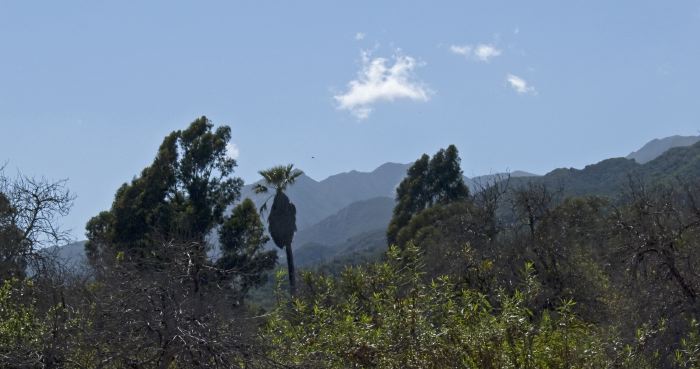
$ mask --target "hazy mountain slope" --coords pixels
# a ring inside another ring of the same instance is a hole
[[[394,205],[394,199],[387,197],[379,197],[371,199],[355,202],[342,209],[335,214],[326,218],[320,222],[297,233],[294,239],[294,245],[303,245],[310,242],[328,245],[333,245],[341,243],[353,236],[370,230],[379,229],[386,229],[391,218]]]
[[[347,205],[353,202],[360,201],[376,197],[394,197],[395,188],[405,176],[410,164],[385,163],[371,172],[364,172],[352,171],[331,176],[321,182],[322,186],[327,193],[342,194],[343,200]]]
[[[298,267],[307,267],[321,263],[325,263],[333,258],[337,251],[336,249],[327,245],[311,242],[305,244],[294,251],[294,255],[295,265]],[[284,256],[284,253],[279,253],[280,255],[279,265],[285,265],[286,263]]]
[[[687,147],[676,147],[670,149],[657,158],[643,165],[643,169],[642,174],[651,181],[656,183],[669,181],[678,178],[682,180],[698,180],[700,177],[700,142]]]
[[[51,257],[55,257],[59,263],[72,268],[79,268],[87,264],[87,260],[85,250],[85,245],[86,241],[80,241],[61,246],[55,246],[42,250],[45,254]]]
[[[387,250],[386,229],[377,229],[379,230],[369,231],[355,236],[338,245],[336,253],[319,266],[320,269],[324,269],[330,272],[334,272],[341,271],[346,265],[358,265],[364,263],[378,260],[381,255]]]
[[[700,136],[680,136],[676,135],[660,139],[654,139],[646,144],[638,150],[629,154],[626,158],[635,160],[637,163],[644,164],[658,157],[670,149],[676,147],[683,147],[692,145],[700,141]]]
[[[515,171],[508,173],[500,173],[485,175],[477,176],[472,178],[464,177],[465,183],[469,188],[471,192],[477,191],[494,183],[502,180],[509,177],[512,178],[538,177],[539,175],[523,171]]]
[[[391,218],[395,200],[387,197],[379,197],[368,200],[356,202],[342,209],[335,214],[326,218],[317,224],[297,233],[294,239],[295,259],[300,266],[315,264],[321,261],[327,261],[336,257],[344,251],[353,252],[361,252],[362,247],[374,247],[378,244],[386,246],[386,229]],[[281,257],[285,256],[280,252]],[[368,232],[371,236],[367,236]]]
[[[323,265],[329,266],[332,265],[355,265],[365,261],[374,260],[385,251],[387,247],[386,234],[386,229],[382,228],[369,231],[354,235],[341,243],[329,246],[316,243],[307,243],[298,248],[295,252],[295,260],[300,267],[307,267]],[[342,268],[332,268],[339,271]]]

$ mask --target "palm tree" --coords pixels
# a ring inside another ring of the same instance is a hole
[[[292,249],[291,245],[296,228],[296,209],[285,193],[288,186],[292,185],[303,172],[293,168],[293,163],[286,166],[280,165],[258,172],[263,178],[264,184],[256,184],[254,188],[255,193],[268,193],[270,188],[275,190],[273,203],[268,216],[268,228],[271,236],[275,244],[280,248],[284,248],[286,252],[290,289],[291,296],[295,295],[296,289],[296,283],[295,272]],[[267,209],[267,202],[272,196],[266,200],[261,208],[261,214]]]

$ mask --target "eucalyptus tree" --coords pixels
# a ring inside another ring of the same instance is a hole
[[[152,164],[144,169],[139,176],[118,188],[111,209],[97,215],[88,222],[86,251],[93,265],[118,254],[137,259],[161,259],[160,247],[170,241],[189,242],[199,248],[193,254],[195,264],[200,264],[206,257],[206,239],[210,232],[224,221],[224,211],[238,199],[242,180],[233,176],[236,161],[228,155],[227,145],[231,137],[230,127],[226,126],[215,128],[207,117],[200,117],[183,130],[174,131],[165,137]]]
[[[259,183],[254,187],[254,191],[259,194],[269,192],[271,188],[275,190],[275,194],[266,200],[261,209],[261,213],[267,209],[267,202],[270,198],[274,197],[272,206],[269,213],[268,218],[269,232],[275,244],[280,248],[284,248],[286,253],[291,294],[295,295],[296,282],[292,248],[292,242],[296,229],[296,208],[285,193],[287,187],[295,183],[296,179],[304,173],[300,170],[293,168],[293,164],[276,166],[259,172],[263,179],[263,183]]]
[[[461,161],[457,149],[453,144],[446,149],[440,149],[431,159],[427,154],[423,154],[407,171],[407,175],[398,186],[396,192],[396,205],[393,211],[393,215],[387,231],[387,239],[389,244],[396,244],[400,230],[408,224],[413,216],[424,209],[437,205],[442,205],[469,198],[469,190],[464,181],[461,166]]]
[[[237,299],[242,300],[250,288],[262,284],[265,280],[266,271],[273,268],[277,262],[277,253],[273,250],[264,251],[264,245],[270,240],[265,234],[265,228],[258,213],[255,205],[252,200],[246,198],[232,210],[232,214],[224,222],[219,231],[219,237],[221,252],[221,257],[217,260],[216,265],[219,269],[223,280],[230,280],[232,275],[236,277],[234,283],[228,283],[228,287],[233,289]]]

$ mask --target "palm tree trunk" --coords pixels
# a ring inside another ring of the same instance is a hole
[[[290,295],[295,297],[296,293],[296,277],[291,244],[285,246],[286,255],[288,267],[289,282],[290,290]]]

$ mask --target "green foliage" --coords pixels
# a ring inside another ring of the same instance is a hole
[[[285,191],[288,186],[294,184],[297,178],[304,174],[302,171],[294,168],[292,163],[285,166],[281,165],[264,170],[258,172],[263,178],[265,184],[256,184],[254,191],[257,193],[266,193],[269,191],[268,186],[273,188],[277,191]]]
[[[626,205],[616,209],[613,216],[611,240],[621,255],[631,282],[638,290],[634,300],[637,314],[649,320],[659,315],[659,309],[663,308],[663,317],[675,317],[670,323],[669,339],[677,340],[678,334],[677,330],[682,330],[688,316],[697,316],[700,306],[698,295],[700,288],[700,278],[696,272],[697,266],[700,262],[700,254],[697,250],[700,246],[700,187],[695,183],[685,185],[681,183],[671,186],[657,186],[649,188],[642,183],[632,183],[625,199]]]
[[[264,251],[263,247],[269,239],[265,234],[265,230],[258,213],[252,200],[246,199],[233,209],[231,216],[223,224],[219,232],[219,237],[222,254],[216,265],[222,269],[222,273],[225,278],[233,275],[238,279],[233,287],[238,289],[237,293],[243,295],[252,287],[260,285],[264,281],[265,271],[272,269],[277,263],[277,253],[273,251]]]
[[[399,185],[396,191],[396,205],[394,209],[393,216],[387,231],[387,239],[389,244],[395,244],[401,228],[408,224],[413,215],[424,209],[437,204],[444,204],[468,198],[469,194],[468,187],[465,185],[460,165],[460,160],[457,149],[453,144],[446,149],[441,149],[431,158],[424,154],[408,169],[407,175]]]
[[[457,289],[449,277],[440,277],[428,283],[422,281],[420,269],[421,259],[416,248],[409,245],[403,254],[396,247],[390,249],[387,262],[360,268],[350,268],[338,279],[319,276],[305,275],[304,292],[290,306],[283,302],[273,314],[263,334],[263,339],[271,341],[274,348],[270,355],[285,364],[309,368],[442,368],[450,367],[489,368],[601,368],[611,365],[595,328],[579,320],[571,311],[572,303],[566,302],[554,311],[534,317],[525,303],[537,289],[530,267],[523,288],[511,295],[499,294],[500,309],[495,309],[485,296],[473,290]]]
[[[550,204],[537,215],[532,237],[523,236],[519,237],[526,246],[520,257],[516,257],[515,262],[524,257],[532,260],[544,287],[537,305],[548,307],[562,299],[573,299],[578,302],[576,311],[590,321],[602,321],[609,318],[610,312],[605,298],[612,293],[609,286],[611,277],[605,269],[605,261],[610,260],[609,252],[604,246],[609,236],[609,221],[607,201],[596,197],[569,198],[556,205]]]
[[[616,361],[628,363],[628,367],[672,367],[674,351],[680,349],[680,338],[688,333],[687,321],[698,314],[697,292],[700,288],[700,281],[693,269],[698,263],[698,240],[700,236],[700,188],[695,184],[677,182],[671,186],[647,188],[644,182],[631,182],[628,192],[615,202],[598,197],[561,198],[542,185],[533,184],[510,191],[508,195],[514,217],[498,217],[492,205],[478,198],[484,196],[480,192],[473,200],[434,206],[417,213],[399,233],[398,245],[417,244],[424,254],[425,263],[421,270],[426,281],[446,273],[455,284],[483,292],[493,306],[500,309],[499,291],[515,293],[513,282],[519,278],[513,271],[526,262],[530,263],[540,283],[539,293],[525,304],[536,315],[553,310],[563,301],[577,301],[571,308],[582,320],[612,331],[620,332],[620,343],[611,337],[603,339],[610,344],[616,343],[618,352],[628,352],[627,356],[616,357]],[[634,336],[635,329],[642,326],[653,326],[663,319],[663,329],[646,329],[646,334]]]
[[[223,212],[239,198],[242,181],[232,176],[236,162],[227,155],[227,144],[230,139],[230,128],[225,126],[215,129],[209,120],[203,117],[193,122],[187,129],[173,132],[165,138],[153,163],[142,171],[141,175],[119,189],[111,208],[90,220],[87,226],[88,238],[86,249],[98,283],[88,291],[79,290],[83,295],[72,305],[87,317],[83,326],[86,337],[77,347],[87,352],[86,367],[102,366],[89,358],[93,356],[119,367],[153,368],[230,367],[239,360],[240,335],[246,331],[239,317],[245,313],[243,302],[250,288],[263,282],[266,271],[276,265],[276,253],[263,251],[263,246],[267,240],[262,223],[252,201],[244,201],[235,208],[229,218]],[[217,262],[208,258],[208,239],[214,230],[218,231],[222,254]]]
[[[686,369],[700,369],[700,326],[697,320],[693,319],[690,325],[690,329],[686,337],[682,338],[680,344],[680,348],[675,353],[675,362],[679,368]]]
[[[427,204],[427,197],[425,193],[429,169],[429,156],[424,154],[407,170],[407,175],[400,183],[396,191],[396,205],[393,212],[393,216],[388,227],[387,234],[387,240],[390,245],[395,244],[397,235],[401,228],[407,224],[415,213],[423,209]]]
[[[97,263],[106,255],[111,256],[122,250],[130,257],[157,257],[159,248],[163,241],[184,240],[204,243],[206,235],[218,224],[222,223],[224,210],[238,198],[242,181],[231,176],[236,165],[235,160],[227,156],[226,146],[230,138],[230,127],[222,126],[213,131],[213,124],[204,116],[193,122],[186,130],[172,132],[164,139],[152,164],[143,170],[140,176],[120,187],[110,210],[99,214],[88,222],[86,251],[93,263]]]
[[[449,145],[446,149],[439,150],[430,160],[428,174],[428,180],[426,184],[428,197],[428,206],[439,204],[445,204],[454,201],[467,198],[469,194],[468,188],[465,183],[461,168],[461,160],[459,156],[457,148],[453,145]]]
[[[502,257],[497,252],[494,233],[491,226],[492,222],[489,215],[470,201],[458,201],[450,204],[433,206],[416,214],[406,226],[402,228],[398,235],[396,244],[401,248],[410,243],[415,243],[423,252],[425,261],[424,268],[427,278],[434,278],[440,275],[448,275],[456,281],[464,283],[485,293],[492,292],[496,269],[493,268],[496,258]]]
[[[28,281],[20,281],[16,279],[7,279],[0,286],[0,365],[5,367],[20,361],[32,361],[32,354],[40,351],[43,330],[38,318],[32,289],[33,285]]]

